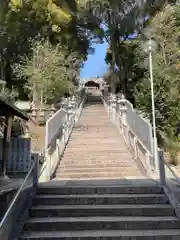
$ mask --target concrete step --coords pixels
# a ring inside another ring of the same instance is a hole
[[[65,155],[61,158],[64,160],[62,160],[63,162],[67,160],[69,161],[73,161],[78,160],[82,163],[87,161],[91,161],[95,160],[97,162],[108,162],[106,163],[113,161],[121,163],[125,163],[130,165],[131,164],[136,164],[129,156],[124,154],[124,156],[125,157],[121,158],[117,155],[101,155],[97,153],[91,154],[91,152],[84,152],[80,153],[79,151],[79,155],[74,154],[74,156],[73,157],[67,154],[68,155],[64,154]]]
[[[80,146],[79,147],[72,145],[73,146],[69,145],[68,146],[66,150],[65,154],[72,156],[73,153],[80,156],[80,153],[85,154],[83,155],[87,154],[91,156],[95,156],[97,155],[106,157],[108,159],[109,156],[119,156],[120,159],[124,159],[128,154],[130,158],[130,156],[128,152],[127,152],[128,150],[124,148],[121,148],[113,150],[112,147],[108,147],[104,148],[105,147],[100,148],[92,147],[84,148]],[[120,155],[122,152],[122,156]]]
[[[113,138],[112,141],[114,144],[117,144],[117,137],[117,132],[112,132],[112,128],[111,131],[107,136],[107,132],[103,132],[99,130],[103,130],[102,128],[97,131],[98,130],[93,130],[91,127],[91,132],[86,132],[86,134],[81,130],[85,129],[84,130],[88,128],[90,129],[88,125],[88,127],[83,126],[78,128],[73,128],[74,131],[73,132],[71,136],[73,136],[72,137],[70,140],[70,142],[73,137],[75,140],[76,139],[83,144],[86,143],[82,140],[84,139],[95,140],[96,138],[97,137],[93,134],[97,133],[98,137],[99,141],[100,140],[99,144],[100,143],[104,141],[108,143],[110,143],[111,142],[109,138],[109,136],[111,136],[116,137],[116,138]],[[106,127],[105,125],[104,130],[108,131],[107,126]],[[85,135],[83,139],[79,137],[83,136],[81,135]],[[93,145],[93,142],[91,141],[89,141],[91,145],[91,142]],[[120,144],[119,147],[121,147]],[[99,134],[100,133],[102,134]]]
[[[131,175],[120,177],[119,175],[118,177],[112,176],[111,177],[107,176],[99,177],[101,176],[95,177],[80,177],[81,178],[75,177],[62,177],[64,178],[60,177],[57,177],[56,180],[65,181],[74,181],[79,180],[77,181],[86,180],[84,181],[89,180],[87,181],[94,180],[120,180],[133,179],[137,178],[137,174],[132,176]],[[146,177],[142,176],[138,176],[138,179],[143,179]],[[56,175],[53,176],[56,177]]]
[[[85,194],[79,195],[37,195],[35,199],[34,200],[33,204],[36,205],[40,204],[41,205],[59,205],[63,204],[68,205],[86,205],[84,204],[93,205],[100,205],[105,204],[103,205],[111,204],[115,205],[120,204],[166,204],[169,202],[167,197],[163,194],[93,194],[89,195]]]
[[[79,168],[70,165],[66,166],[63,167],[61,165],[56,172],[56,174],[67,173],[100,173],[116,173],[127,172],[132,171],[132,172],[137,170],[138,169],[134,166],[130,169],[129,170],[129,166],[113,166],[109,167],[105,166],[100,167],[95,165],[90,167],[84,167],[82,164],[81,167],[77,167]]]
[[[134,161],[134,163],[130,160],[131,161],[125,160],[127,161],[119,161],[119,159],[115,159],[115,158],[107,160],[106,158],[99,159],[95,157],[92,158],[88,157],[90,158],[81,159],[81,157],[75,157],[72,159],[65,157],[62,159],[60,164],[64,165],[69,164],[77,164],[77,166],[84,164],[85,165],[90,165],[88,164],[96,165],[101,164],[99,165],[106,164],[111,165],[115,164],[119,164],[119,166],[123,165],[122,166],[126,164],[126,165],[129,164],[129,167],[133,167],[133,165],[137,166],[137,165]],[[132,162],[132,166],[131,164]]]
[[[155,204],[150,205],[146,204],[147,205],[72,205],[74,206],[68,205],[43,205],[33,206],[31,210],[30,211],[30,217],[75,217],[108,216],[170,216],[174,215],[174,211],[173,207],[169,204]]]
[[[120,149],[117,153],[109,151],[103,151],[99,152],[95,151],[79,150],[79,152],[78,153],[76,148],[76,151],[71,151],[73,150],[68,151],[68,150],[64,153],[63,157],[67,157],[73,159],[75,158],[73,157],[78,157],[80,159],[85,160],[91,158],[95,158],[101,160],[101,159],[105,160],[114,159],[121,161],[126,161],[127,163],[127,158],[133,162],[134,162],[130,156],[128,155],[126,151],[120,151]],[[122,156],[119,155],[121,152]]]
[[[127,185],[126,182],[119,181],[115,182],[105,181],[93,181],[73,182],[69,182],[69,185],[65,186],[62,186],[63,182],[59,181],[52,181],[48,183],[39,185],[38,189],[37,190],[37,194],[51,194],[59,195],[88,194],[88,195],[93,194],[103,194],[101,195],[108,194],[132,194],[139,195],[144,194],[153,194],[157,195],[160,194],[164,194],[163,188],[157,185],[150,185],[151,183],[148,179],[148,181],[144,180],[139,182],[136,180],[137,184],[135,184],[135,180],[133,180],[134,184]],[[103,185],[105,184],[110,184],[108,185]],[[75,186],[78,185],[80,186]]]
[[[84,148],[80,147],[82,146],[76,147],[71,147],[71,145],[69,145],[65,154],[72,155],[73,153],[80,156],[81,152],[83,154],[87,154],[91,156],[97,156],[97,155],[106,157],[108,159],[109,156],[117,156],[121,159],[122,159],[128,155],[130,157],[126,149],[122,148],[123,149],[113,150],[111,147],[107,148],[97,148],[96,150],[96,147],[88,148],[90,147]],[[122,153],[122,157],[121,158],[120,153]],[[78,151],[80,152],[77,152]]]
[[[122,179],[127,176],[141,176],[141,174],[139,172],[137,175],[137,171],[132,169],[128,169],[130,170],[123,170],[123,172],[98,172],[100,173],[96,172],[89,173],[87,172],[84,173],[80,172],[56,172],[55,176],[57,180],[58,179],[65,179],[63,178],[72,179],[97,179],[102,178],[100,179],[109,178],[113,178],[115,179],[122,178]]]
[[[95,154],[91,154],[91,152],[81,152],[83,153],[76,154],[75,153],[73,157],[70,155],[65,153],[63,157],[63,163],[67,158],[68,162],[69,160],[71,161],[78,160],[82,162],[90,161],[91,159],[91,161],[95,160],[97,162],[103,162],[107,163],[113,161],[115,161],[121,163],[127,163],[131,164],[135,162],[128,156],[124,154],[123,153],[124,157],[122,158],[121,158],[117,155],[104,155],[96,153]]]
[[[105,169],[104,168],[111,170],[110,171],[112,170],[110,169],[118,169],[119,172],[119,169],[124,168],[129,168],[129,164],[126,162],[119,164],[118,162],[116,163],[112,163],[114,164],[108,163],[107,165],[107,163],[103,161],[98,164],[98,163],[93,165],[93,164],[90,163],[85,165],[83,164],[73,164],[66,162],[68,163],[65,163],[62,161],[59,166],[57,171],[59,171],[59,169],[68,170],[75,169],[75,171],[83,171],[88,170],[86,171],[91,171],[91,169],[94,169],[93,171],[99,171],[95,169]],[[134,169],[134,166],[133,167]]]
[[[149,230],[154,229],[180,229],[180,220],[176,217],[131,217],[133,216],[127,217],[112,217],[72,217],[68,218],[62,217],[61,218],[57,217],[35,218],[31,218],[25,223],[24,230],[38,231],[42,231],[46,229],[46,231],[57,231],[71,230],[69,231],[76,230],[101,230],[105,229],[114,230],[134,230],[145,229]]]
[[[57,180],[64,180],[64,181],[72,179],[82,180],[83,179],[114,179],[131,177],[135,176],[141,178],[145,177],[142,172],[139,168],[129,152],[123,139],[119,134],[115,126],[111,123],[105,110],[103,104],[97,105],[87,105],[83,110],[79,121],[73,130],[73,131],[65,151],[61,159],[61,163],[60,167],[57,172],[54,176]],[[114,171],[109,168],[104,169],[99,172],[98,166],[104,165],[104,163],[114,166]],[[84,166],[92,164],[92,168],[86,171],[85,168],[78,171],[79,166]],[[78,165],[72,171],[72,165]],[[121,169],[116,168],[118,164],[121,166]],[[62,165],[66,167],[66,171],[64,168],[62,171]],[[122,171],[120,175],[119,170]]]
[[[88,144],[89,146],[94,145],[94,144],[95,143],[90,140],[95,140],[95,137],[91,134],[87,135],[86,133],[86,136],[82,139],[79,137],[83,135],[79,133],[78,135],[77,133],[73,131],[72,135],[71,136],[69,143],[70,141],[70,143],[74,141],[71,140],[74,139],[78,140],[78,143],[83,145],[87,145]],[[105,134],[103,137],[102,133],[100,136],[98,132],[99,137],[98,138],[100,144],[103,143],[108,145],[111,144],[115,145],[119,147],[122,147],[118,145],[117,140],[118,139],[111,139],[110,141],[109,136],[108,138]],[[83,140],[89,140],[88,143],[87,143]]]
[[[180,230],[178,229],[167,229],[165,230],[109,230],[97,231],[93,230],[85,231],[55,231],[51,232],[53,231],[26,232],[21,236],[20,240],[38,240],[36,239],[43,240],[179,240],[180,238]]]
[[[162,187],[154,181],[147,179],[140,180],[143,176],[137,166],[127,149],[125,144],[116,129],[109,120],[102,105],[98,105],[86,106],[83,111],[79,122],[75,129],[67,146],[59,167],[57,176],[61,177],[61,181],[51,181],[47,183],[39,184],[32,208],[29,212],[30,216],[29,220],[25,223],[24,230],[21,240],[31,240],[35,239],[42,240],[48,239],[65,240],[132,240],[180,240],[180,221],[176,216],[167,196],[165,195]],[[84,176],[92,177],[93,173],[93,178],[100,179],[100,177],[107,180],[99,181],[95,180],[87,181],[79,181]],[[119,178],[119,171],[124,173],[123,179],[119,180],[110,180],[110,178]],[[68,181],[73,176],[79,180]],[[87,165],[89,169],[85,169]]]

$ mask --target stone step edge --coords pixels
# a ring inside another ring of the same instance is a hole
[[[72,195],[66,194],[68,195],[62,194],[64,195],[58,194],[57,195],[51,194],[37,194],[35,198],[66,198],[70,199],[75,198],[81,199],[79,198],[111,198],[109,199],[118,198],[137,198],[152,197],[150,198],[162,197],[167,198],[165,194],[70,194]]]
[[[162,210],[165,209],[173,209],[173,207],[169,204],[130,204],[125,204],[111,205],[113,204],[105,205],[78,205],[74,204],[76,205],[37,205],[36,207],[36,205],[31,208],[31,210],[49,210],[54,209],[52,210],[70,209],[76,210],[81,209],[95,209],[99,210],[104,209],[124,209],[128,208],[134,209],[132,208],[145,209],[152,209],[150,208]]]
[[[58,223],[69,222],[79,223],[81,222],[85,223],[98,222],[112,222],[110,223],[117,222],[141,222],[145,223],[144,222],[148,223],[148,221],[157,222],[171,221],[174,223],[175,221],[179,222],[180,221],[178,217],[174,216],[150,216],[152,217],[146,216],[114,216],[106,217],[108,216],[103,217],[99,216],[95,217],[89,216],[91,217],[42,217],[38,218],[38,217],[33,218],[29,218],[27,222],[25,223],[47,223],[60,222]]]
[[[77,237],[75,238],[82,237],[111,237],[128,236],[132,237],[145,236],[143,237],[150,236],[173,236],[171,235],[180,237],[180,230],[178,229],[165,229],[167,230],[161,229],[163,230],[107,230],[99,231],[95,230],[75,231],[70,231],[46,231],[40,232],[42,231],[30,232],[24,232],[20,239],[25,238],[30,239],[34,237],[42,237],[46,238],[51,237],[57,237],[57,239],[65,237],[69,238],[72,237]]]

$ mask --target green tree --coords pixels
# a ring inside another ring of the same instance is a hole
[[[0,14],[0,25],[1,33],[0,38],[1,42],[0,51],[0,62],[1,78],[7,82],[7,87],[10,89],[15,88],[20,93],[20,97],[24,97],[24,92],[23,87],[26,83],[26,77],[17,80],[16,75],[14,75],[12,67],[15,63],[18,64],[22,58],[31,58],[33,54],[32,47],[32,40],[40,40],[46,38],[55,46],[60,44],[63,47],[70,53],[73,51],[78,52],[78,59],[81,61],[85,59],[88,53],[89,43],[88,36],[83,29],[80,24],[80,20],[77,13],[77,4],[74,0],[66,1],[39,0],[35,1],[31,0],[11,0],[3,2]]]
[[[147,16],[151,16],[161,9],[161,7],[169,1],[160,1],[156,0],[144,1],[133,0],[129,1],[101,0],[87,0],[86,4],[89,11],[95,17],[99,23],[99,26],[103,26],[103,35],[106,40],[109,44],[109,48],[111,52],[110,70],[111,80],[110,82],[113,93],[116,87],[117,80],[116,67],[121,73],[120,77],[121,87],[124,95],[128,95],[128,89],[127,76],[121,77],[124,72],[124,53],[122,57],[122,49],[124,48],[124,43],[128,38],[130,34],[141,32],[142,28],[143,28],[147,21]],[[125,56],[129,54],[124,50]]]
[[[66,93],[71,94],[74,89],[73,79],[75,79],[79,69],[79,62],[77,62],[77,53],[73,52],[71,53],[58,45],[55,47],[48,41],[37,41],[33,43],[33,53],[32,58],[26,58],[22,60],[22,64],[18,65],[15,65],[14,70],[18,77],[26,76],[27,80],[27,84],[23,87],[29,91],[30,97],[33,101],[37,108],[43,102],[48,103],[52,103],[59,99]]]
[[[138,64],[139,61],[142,61],[141,56],[140,40],[136,39],[132,39],[128,40],[125,40],[123,44],[122,42],[119,49],[119,54],[121,58],[121,64],[122,65],[118,66],[118,70],[116,73],[117,77],[117,91],[119,91],[119,89],[125,93],[127,99],[130,100],[135,106],[134,95],[134,88],[137,83],[141,77],[142,78],[144,76],[145,70],[144,66]],[[108,47],[107,52],[105,57],[105,61],[107,64],[111,64],[112,58],[112,52]],[[122,81],[125,85],[123,90]]]
[[[180,6],[167,6],[160,12],[151,20],[150,25],[152,29],[152,37],[157,40],[158,46],[158,51],[154,53],[153,60],[154,67],[153,71],[154,77],[155,102],[156,114],[157,131],[159,136],[165,135],[165,138],[175,139],[176,126],[177,122],[180,118],[180,114],[179,110],[180,106],[180,84],[179,80],[180,74],[179,62],[180,56],[179,45],[180,27],[179,16]],[[144,113],[152,120],[151,111],[151,101],[149,75],[147,70],[145,77],[137,84],[135,96],[137,105],[140,110]],[[145,59],[146,61],[149,59]]]

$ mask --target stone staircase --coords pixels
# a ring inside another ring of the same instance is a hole
[[[180,221],[175,215],[174,210],[165,194],[162,188],[152,181],[148,180],[131,180],[113,181],[109,180],[107,181],[53,181],[40,185],[37,191],[37,194],[32,207],[29,213],[30,217],[24,226],[24,230],[19,240],[33,240],[37,239],[42,240],[113,240],[180,240]]]
[[[79,122],[75,127],[56,174],[55,179],[47,183],[39,184],[33,205],[29,212],[29,218],[26,222],[19,240],[109,240],[180,240],[180,219],[176,216],[173,208],[164,192],[162,187],[156,182],[145,178],[142,170],[132,158],[127,149],[123,141],[108,118],[103,106],[100,102],[99,96],[93,97],[89,94],[88,101],[84,108]]]
[[[138,178],[143,178],[143,171],[132,158],[128,151],[123,139],[120,136],[117,130],[110,121],[103,105],[100,100],[100,96],[88,95],[88,98],[79,121],[75,127],[60,163],[59,167],[56,172],[55,179],[63,180],[70,179],[108,179],[131,178],[137,177]]]

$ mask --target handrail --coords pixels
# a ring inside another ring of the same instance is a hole
[[[0,231],[1,229],[5,223],[6,221],[6,220],[13,209],[14,206],[18,200],[23,188],[27,182],[29,177],[33,171],[36,167],[36,164],[38,164],[38,159],[34,160],[34,161],[30,169],[22,183],[19,189],[15,195],[13,199],[10,204],[10,205],[2,219],[0,223]],[[33,176],[33,179],[35,176],[37,175]],[[34,181],[33,182],[34,184]]]
[[[171,167],[170,166],[165,160],[166,159],[162,159],[164,160],[164,163],[173,175],[174,176],[176,180],[180,187],[180,181],[178,177]]]
[[[13,198],[8,208],[0,222],[0,236],[2,233],[2,236],[6,236],[5,229],[5,225],[9,220],[10,217],[11,219],[11,214],[12,214],[16,206],[16,204],[20,204],[18,202],[21,198],[21,194],[23,194],[23,188],[24,190],[27,184],[28,186],[28,180],[31,176],[31,175],[35,169],[36,171],[37,172],[32,175],[32,182],[29,184],[32,184],[32,190],[30,189],[28,189],[28,191],[30,190],[30,192],[36,189],[36,185],[38,182],[37,169],[36,164],[38,164],[38,160],[36,158],[32,165],[29,171],[24,179],[17,192]],[[84,98],[82,98],[78,107],[81,108],[83,104],[85,97],[85,93],[83,97]],[[28,197],[28,193],[25,193],[26,198]],[[41,171],[40,176],[43,170],[42,168]],[[8,231],[10,231],[9,234],[11,234],[11,230]],[[14,216],[15,218],[19,216],[15,216]],[[23,207],[24,210],[23,204],[22,206],[20,206]],[[22,201],[24,201],[23,198]],[[4,240],[4,238],[2,239]],[[62,112],[62,109],[61,110]],[[33,199],[33,196],[32,197]]]
[[[178,185],[180,188],[180,180],[175,172],[167,162],[165,161],[164,154],[163,155],[163,159],[162,157],[163,161],[163,166],[164,170],[165,171],[165,169],[164,167],[167,166],[167,167],[174,177],[175,179],[172,180],[175,181]],[[140,144],[146,151],[150,153],[151,156],[151,153],[147,148],[137,136],[137,139]],[[102,93],[101,91],[101,96],[103,100],[105,103],[106,104],[108,105],[108,96],[109,98],[108,94],[105,99],[105,97]],[[135,137],[136,135],[130,127],[130,130]],[[166,179],[163,180],[166,180],[168,178],[164,175],[163,177],[166,178]],[[164,172],[164,173],[165,174],[167,173]]]

